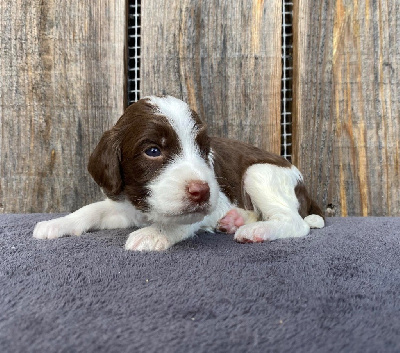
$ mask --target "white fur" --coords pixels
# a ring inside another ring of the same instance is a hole
[[[89,230],[102,229],[127,228],[133,226],[142,226],[147,224],[147,216],[143,213],[137,210],[131,203],[126,201],[122,202],[117,202],[107,199],[106,200],[88,205],[64,217],[48,221],[39,222],[34,229],[33,236],[39,239],[52,239],[61,237],[65,235],[80,235]]]
[[[311,228],[323,228],[325,225],[324,219],[321,216],[313,214],[304,218],[304,220],[310,227]]]
[[[168,121],[177,134],[181,148],[181,153],[175,157],[176,158],[167,165],[157,178],[151,182],[149,186],[150,194],[148,201],[151,209],[149,213],[149,218],[154,221],[165,223],[191,223],[201,221],[205,215],[213,211],[216,206],[219,193],[219,187],[213,171],[201,156],[195,140],[197,134],[197,130],[188,105],[180,100],[169,96],[160,98],[151,96],[147,98],[156,106],[159,113],[166,117]],[[210,188],[210,198],[207,209],[202,212],[187,214],[188,208],[187,200],[185,203],[186,186],[189,182],[195,180],[203,181],[208,184]]]
[[[33,236],[40,239],[52,239],[67,235],[80,235],[88,230],[136,227],[145,227],[131,233],[125,245],[126,249],[139,251],[164,250],[178,242],[193,235],[199,228],[214,229],[219,219],[223,217],[233,206],[227,198],[220,190],[213,171],[213,158],[211,152],[207,162],[200,156],[200,152],[195,141],[197,130],[189,108],[187,104],[173,97],[149,97],[150,102],[154,104],[159,114],[165,116],[178,135],[182,153],[163,169],[159,176],[148,185],[150,196],[148,200],[150,211],[145,213],[138,211],[129,201],[115,202],[109,199],[86,206],[65,217],[38,223],[34,230]],[[186,198],[186,186],[188,182],[195,180],[207,182],[210,188],[210,200],[204,209],[197,210],[194,206],[188,205]],[[189,207],[194,207],[193,212],[187,213]]]
[[[182,152],[174,158],[148,186],[151,194],[147,200],[151,210],[145,213],[138,210],[128,201],[113,201],[108,199],[84,207],[65,217],[38,223],[34,229],[33,236],[39,239],[52,239],[67,235],[80,235],[88,230],[136,227],[145,227],[131,233],[125,245],[125,249],[140,251],[165,250],[180,241],[191,236],[201,228],[210,230],[215,228],[220,220],[234,206],[220,189],[213,170],[213,151],[209,154],[207,163],[201,156],[196,141],[197,129],[187,104],[173,97],[152,97],[147,98],[156,107],[156,113],[165,116],[177,134]],[[240,241],[261,241],[289,237],[299,237],[307,235],[311,227],[323,228],[324,220],[316,215],[310,215],[303,220],[298,213],[299,204],[293,188],[303,179],[296,167],[290,169],[267,164],[256,164],[247,169],[244,179],[244,187],[252,202],[256,213],[251,219],[256,220],[259,214],[264,221],[251,223],[247,222],[235,232],[235,238]],[[210,198],[207,204],[199,206],[193,205],[187,200],[186,189],[189,181],[200,181],[208,183],[210,190]]]
[[[189,106],[184,102],[171,96],[161,97],[149,96],[151,97],[147,97],[152,104],[157,108],[158,113],[167,118],[168,121],[177,134],[182,148],[183,155],[188,158],[199,155],[198,145],[194,142],[198,131],[195,126],[195,121],[193,120]]]
[[[150,226],[135,231],[130,234],[125,246],[125,249],[129,250],[144,251],[158,251],[165,250],[177,243],[187,238],[192,236],[201,228],[211,231],[214,230],[219,219],[223,217],[233,206],[224,193],[220,191],[215,210],[203,218],[200,222],[188,224],[169,224],[164,222],[160,223],[154,223]]]
[[[215,209],[219,192],[219,188],[213,172],[199,156],[193,155],[190,159],[183,156],[178,157],[163,170],[157,178],[150,183],[148,187],[151,193],[148,202],[151,208],[149,215],[149,219],[167,222],[182,223],[181,218],[188,218],[188,214],[184,214],[188,207],[187,202],[185,202],[186,186],[190,180],[199,180],[208,183],[210,190],[210,195],[209,206],[207,209],[207,213],[211,212]],[[205,212],[198,214],[192,213],[192,222],[200,221],[204,217]]]
[[[299,203],[294,190],[299,181],[302,181],[302,176],[296,167],[292,166],[290,169],[268,164],[255,164],[248,168],[245,174],[244,183],[245,191],[250,197],[255,209],[262,217],[263,221],[247,224],[239,228],[235,234],[235,239],[242,241],[248,240],[256,242],[281,238],[294,237],[302,237],[308,234],[310,230],[310,225],[298,214]]]
[[[160,229],[154,225],[137,230],[133,232],[129,235],[128,239],[125,245],[125,250],[148,251],[160,251],[168,249],[173,243],[174,239],[170,237],[164,232]],[[177,236],[177,231],[176,233],[172,233]]]
[[[204,218],[199,224],[199,227],[206,230],[210,231],[214,231],[217,225],[219,220],[231,209],[236,205],[232,204],[225,194],[221,191],[219,191],[219,193],[215,210]]]

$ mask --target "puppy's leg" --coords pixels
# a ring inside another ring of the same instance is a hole
[[[258,218],[258,214],[254,211],[250,211],[239,208],[233,208],[228,211],[224,217],[219,220],[217,228],[218,231],[230,234],[234,234],[239,228],[246,224],[257,222]]]
[[[144,251],[160,251],[165,250],[177,243],[193,235],[200,227],[200,223],[189,225],[158,225],[154,224],[150,226],[137,230],[131,233],[125,245],[125,250]]]
[[[235,239],[239,242],[261,242],[280,238],[295,237],[301,237],[307,235],[310,230],[309,224],[302,219],[298,212],[299,203],[294,190],[298,182],[302,177],[299,171],[295,167],[289,168],[280,167],[268,164],[257,164],[248,168],[245,175],[244,185],[246,193],[249,195],[254,206],[260,213],[264,221],[244,225],[237,230],[235,234]]]
[[[48,221],[40,222],[35,226],[33,233],[34,237],[40,239],[52,239],[61,237],[67,235],[80,235],[88,230],[103,229],[125,228],[133,226],[142,226],[146,220],[142,213],[136,209],[133,205],[128,202],[117,202],[107,199],[106,200],[88,205],[66,216]]]

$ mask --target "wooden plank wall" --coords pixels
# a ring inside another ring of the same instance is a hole
[[[62,1],[58,0],[14,0],[0,2],[0,203],[0,212],[53,212],[72,211],[85,204],[102,198],[99,189],[91,179],[86,168],[88,157],[101,135],[123,112],[125,75],[124,70],[125,18],[125,0],[104,0],[100,2],[85,0]]]
[[[219,0],[208,1],[186,0],[167,1],[151,0],[142,0],[142,95],[159,94],[170,94],[187,101],[208,124],[211,134],[236,138],[256,145],[280,154],[280,99],[281,77],[281,0],[245,0],[241,1]]]
[[[336,215],[355,215],[366,216],[373,215],[400,216],[400,182],[399,159],[400,119],[399,111],[400,67],[400,1],[338,0],[326,0],[317,2],[312,0],[294,1],[294,43],[295,69],[294,92],[294,161],[304,173],[312,194],[320,204],[333,206]]]

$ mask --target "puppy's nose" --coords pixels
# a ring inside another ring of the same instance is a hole
[[[209,200],[210,196],[210,190],[209,186],[206,182],[199,180],[193,180],[188,182],[187,187],[187,194],[190,201],[200,204]]]

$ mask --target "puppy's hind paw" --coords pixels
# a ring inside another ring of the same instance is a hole
[[[245,224],[245,220],[243,216],[239,213],[237,209],[232,209],[221,219],[220,219],[218,223],[217,228],[218,231],[230,234],[234,234],[237,230],[237,229]]]
[[[244,209],[238,208],[233,208],[221,219],[219,221],[217,226],[217,230],[223,232],[230,234],[234,234],[238,229],[244,225],[256,222],[259,216],[253,211],[249,211]]]
[[[252,224],[246,225],[240,228],[235,234],[234,238],[236,242],[241,243],[258,243],[270,240],[271,238],[270,230],[265,222],[257,222]]]
[[[125,250],[142,251],[162,251],[168,249],[171,245],[166,236],[160,233],[156,228],[152,227],[146,227],[131,233],[125,245]]]
[[[238,229],[234,237],[235,240],[240,243],[247,243],[249,242],[256,243],[286,238],[294,238],[303,237],[309,234],[310,228],[306,222],[305,223],[299,215],[297,219],[291,219],[282,221],[278,220],[261,221],[245,225]]]
[[[310,227],[311,228],[323,228],[325,225],[324,219],[321,216],[313,214],[304,218],[304,220]]]

